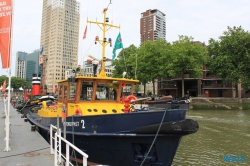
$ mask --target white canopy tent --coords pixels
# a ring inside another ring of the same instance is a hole
[[[13,91],[13,88],[10,88],[10,91]],[[8,90],[9,90],[9,86],[5,89]]]

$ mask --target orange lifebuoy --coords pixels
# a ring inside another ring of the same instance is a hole
[[[128,100],[126,101],[131,101],[132,99],[136,100],[137,99],[134,95],[130,95],[126,97],[125,100],[125,101]]]
[[[124,113],[128,113],[129,111],[130,104],[132,99],[134,100],[138,99],[133,95],[130,95],[128,96],[123,100],[125,104],[124,105]]]

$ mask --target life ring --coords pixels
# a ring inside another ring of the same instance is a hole
[[[124,101],[124,113],[128,113],[129,111],[130,104],[132,99],[134,100],[138,99],[133,95],[131,95],[127,96],[123,101]]]

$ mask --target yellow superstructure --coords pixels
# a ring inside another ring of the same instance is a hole
[[[66,112],[66,116],[78,115],[85,116],[97,115],[112,114],[124,114],[124,108],[128,108],[129,104],[128,103],[124,106],[124,98],[129,95],[133,94],[135,88],[135,84],[139,82],[138,80],[129,79],[125,78],[115,78],[107,77],[105,71],[105,47],[109,44],[111,44],[111,41],[107,41],[106,37],[106,33],[111,27],[120,28],[120,26],[116,26],[108,23],[106,16],[107,8],[103,9],[104,17],[104,22],[92,21],[87,20],[88,24],[89,23],[97,24],[101,29],[103,33],[103,38],[96,37],[95,41],[101,44],[102,48],[102,58],[101,69],[100,74],[95,77],[80,76],[76,76],[73,78],[62,80],[58,82],[58,97],[56,105],[49,105],[45,102],[42,103],[42,108],[38,112],[39,115],[45,117],[54,117],[62,115],[63,107],[65,104]]]

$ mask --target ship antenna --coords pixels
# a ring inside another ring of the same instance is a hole
[[[110,1],[110,2],[107,7],[108,8],[110,4],[112,4],[111,0]]]
[[[107,40],[106,36],[106,32],[111,28],[120,28],[120,26],[117,26],[109,23],[109,20],[107,16],[106,18],[106,13],[108,9],[109,8],[104,8],[103,12],[104,16],[104,18],[103,22],[93,21],[89,21],[87,18],[87,23],[90,23],[97,24],[102,31],[103,32],[102,37],[104,38],[100,39],[99,36],[96,36],[95,41],[96,44],[97,42],[102,45],[102,54],[101,67],[101,71],[99,75],[101,77],[106,77],[105,66],[106,56],[105,58],[106,46],[108,45],[112,46],[112,41],[111,39]]]

